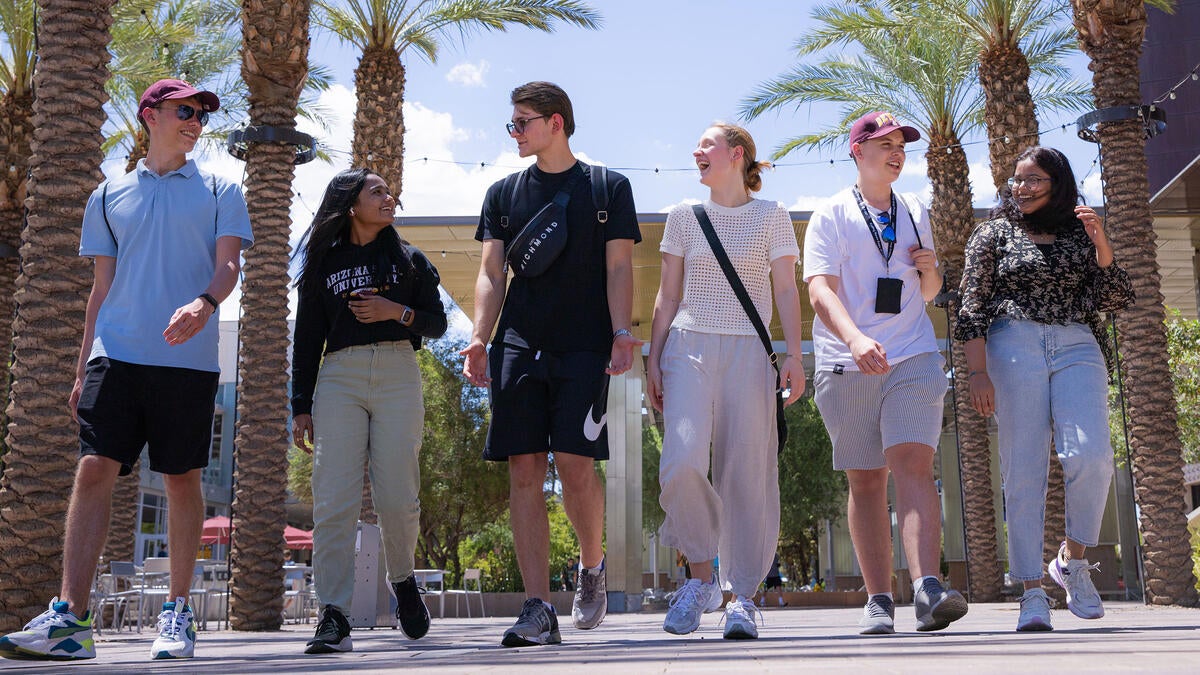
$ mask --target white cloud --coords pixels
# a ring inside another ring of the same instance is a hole
[[[787,207],[789,211],[814,211],[830,202],[832,198],[831,196],[800,195],[795,197],[791,204]]]
[[[462,63],[453,66],[447,73],[445,77],[448,82],[465,87],[482,87],[486,86],[485,76],[490,69],[490,63],[482,59],[478,64]]]

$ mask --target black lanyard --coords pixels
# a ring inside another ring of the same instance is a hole
[[[875,227],[874,220],[869,211],[858,188],[854,187],[852,191],[877,248],[885,261],[885,265],[889,263],[895,247],[897,227],[897,202],[894,191],[890,195],[890,224],[893,229],[893,240],[889,242],[885,253],[880,234]]]

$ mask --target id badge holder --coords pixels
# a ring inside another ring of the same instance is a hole
[[[877,281],[877,288],[875,308],[875,313],[886,314],[898,314],[901,310],[901,293],[903,281],[899,279],[880,277]]]

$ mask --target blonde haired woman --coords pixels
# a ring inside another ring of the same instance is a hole
[[[750,196],[761,188],[761,170],[768,165],[755,159],[755,145],[749,133],[739,126],[717,123],[705,130],[693,154],[702,182],[711,192],[702,207],[764,325],[771,325],[773,289],[787,344],[787,358],[780,362],[778,376],[748,314],[735,295],[703,231],[696,210],[687,204],[675,207],[668,216],[661,245],[662,259],[660,287],[655,304],[648,369],[648,389],[652,405],[664,414],[665,430],[660,468],[661,503],[667,515],[659,533],[664,544],[679,549],[691,562],[692,578],[676,592],[664,623],[665,632],[688,634],[699,628],[702,614],[720,608],[723,586],[734,594],[725,610],[725,639],[757,638],[753,597],[772,564],[779,533],[779,503],[775,391],[779,385],[792,389],[788,404],[799,398],[806,382],[801,359],[801,312],[795,270],[799,249],[790,217],[783,205]],[[714,558],[721,558],[720,584],[714,572]]]

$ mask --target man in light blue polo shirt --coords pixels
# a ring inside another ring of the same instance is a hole
[[[187,601],[205,514],[200,472],[207,465],[218,376],[218,307],[237,283],[241,250],[253,243],[249,219],[240,186],[201,170],[186,156],[194,147],[211,112],[219,108],[218,96],[179,80],[161,80],[147,89],[140,99],[138,118],[150,136],[149,151],[135,171],[102,184],[89,198],[84,217],[80,255],[94,258],[94,283],[88,302],[76,381],[68,403],[80,426],[81,457],[67,516],[61,594],[21,631],[0,637],[0,657],[31,659],[83,659],[95,657],[89,598],[95,566],[107,535],[112,488],[118,475],[127,475],[146,445],[152,470],[162,473],[168,500],[168,549],[171,553],[170,597],[159,617],[151,658],[188,658],[194,653],[195,624]]]

